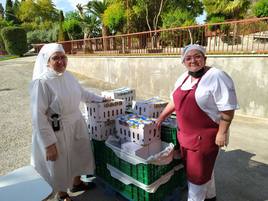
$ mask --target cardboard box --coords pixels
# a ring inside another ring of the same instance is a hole
[[[107,139],[109,135],[114,135],[116,130],[115,129],[115,123],[114,119],[113,121],[99,122],[97,122],[93,120],[93,121],[88,120],[88,127],[90,138],[95,140],[102,141]]]
[[[122,100],[117,99],[106,102],[102,102],[98,103],[94,102],[90,103],[86,103],[85,107],[88,115],[88,119],[91,121],[100,122],[98,121],[104,122],[110,120],[110,121],[115,120],[117,116],[125,114],[125,104],[123,100]]]
[[[153,118],[157,118],[164,109],[168,103],[156,97],[152,98],[147,100],[133,101],[132,108],[133,109],[135,114],[142,115]]]
[[[132,101],[135,100],[136,96],[135,90],[133,89],[131,89],[127,87],[122,87],[124,88],[120,88],[112,90],[106,91],[104,91],[100,94],[103,96],[111,97],[113,99],[121,99],[125,101],[126,105],[126,106],[130,106],[132,105]]]
[[[144,117],[146,116],[131,114],[127,114],[129,115],[123,115],[116,118],[116,132],[117,136],[118,136],[125,141],[131,141],[136,143],[140,145],[146,145],[151,143],[156,140],[160,139],[160,129],[157,128],[155,122],[156,119],[152,118]]]

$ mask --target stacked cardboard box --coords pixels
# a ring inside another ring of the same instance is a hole
[[[124,87],[120,88],[107,91],[103,91],[101,94],[103,95],[101,96],[111,97],[113,99],[121,99],[125,101],[126,105],[126,106],[130,106],[132,105],[132,101],[136,98],[136,95],[135,90],[127,87]]]
[[[118,115],[122,115],[125,114],[125,104],[123,100],[122,100],[117,99],[106,102],[94,102],[85,104],[86,110],[86,116],[88,117],[87,121],[89,132],[90,135],[92,139],[99,140],[105,140],[109,137],[108,136],[115,133],[115,120]]]
[[[148,117],[157,118],[161,113],[163,111],[167,104],[167,102],[163,101],[157,97],[155,97],[147,100],[133,101],[132,108],[134,112],[135,113],[139,115],[143,115]]]

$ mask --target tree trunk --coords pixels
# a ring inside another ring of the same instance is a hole
[[[103,50],[106,51],[108,50],[108,38],[107,40],[108,32],[108,28],[104,25],[102,26],[102,30],[103,44]]]

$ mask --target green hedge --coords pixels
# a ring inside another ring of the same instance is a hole
[[[6,27],[2,29],[1,34],[2,38],[4,42],[6,51],[10,54],[15,55],[21,56],[25,53],[27,52],[27,39],[25,30],[23,28],[15,27]]]

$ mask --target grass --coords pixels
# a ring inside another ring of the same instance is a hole
[[[11,59],[18,58],[18,56],[10,55],[0,55],[0,61]]]

